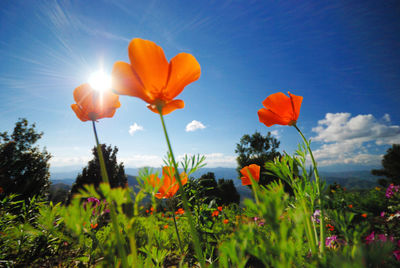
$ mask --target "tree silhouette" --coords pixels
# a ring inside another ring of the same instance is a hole
[[[398,184],[400,184],[400,144],[393,144],[391,148],[388,149],[386,154],[383,156],[382,163],[383,169],[375,170],[375,169],[371,171],[372,174],[378,176],[383,176],[387,178],[385,179],[379,179],[378,183],[385,186],[391,183]]]
[[[202,175],[197,181],[197,186],[196,188],[198,192],[199,196],[206,203],[210,203],[213,199],[219,205],[227,205],[233,203],[240,204],[240,195],[237,191],[232,180],[219,179],[217,183],[215,175],[212,171],[207,173]]]
[[[220,205],[227,205],[233,203],[239,204],[240,202],[240,195],[237,190],[234,184],[233,180],[228,179],[228,180],[223,179],[219,179],[218,182],[218,189],[220,200],[219,206]]]
[[[123,163],[117,164],[117,156],[118,148],[116,147],[106,146],[105,144],[101,144],[101,147],[104,158],[106,168],[111,188],[120,187],[126,187],[127,183],[127,177],[125,174],[124,167]],[[72,187],[67,200],[67,204],[69,204],[74,194],[78,193],[82,186],[88,184],[93,184],[97,188],[99,184],[103,181],[101,175],[99,160],[96,146],[92,150],[94,158],[88,162],[87,166],[83,168],[82,173],[78,174],[75,182]]]
[[[257,130],[254,134],[250,135],[246,134],[240,139],[240,143],[236,144],[236,148],[235,153],[239,154],[236,159],[238,164],[237,171],[240,177],[241,177],[240,171],[242,168],[251,164],[258,164],[261,168],[260,173],[260,180],[258,184],[265,185],[272,181],[278,179],[275,177],[270,175],[266,175],[265,172],[266,171],[264,165],[267,161],[273,161],[274,158],[280,156],[280,153],[276,150],[279,148],[280,142],[275,138],[274,138],[269,131],[266,136],[261,135]]]
[[[0,186],[5,194],[15,193],[20,195],[19,199],[28,199],[34,196],[43,196],[47,195],[49,186],[49,166],[48,162],[51,156],[45,149],[40,150],[38,146],[34,146],[37,141],[42,137],[43,133],[37,133],[35,129],[35,124],[29,125],[27,119],[21,118],[16,123],[12,134],[10,135],[6,132],[0,133]]]
[[[208,172],[207,174],[203,174],[198,180],[199,189],[199,193],[200,197],[204,198],[204,202],[207,203],[214,199],[218,202],[219,200],[219,192],[217,187],[218,185],[215,178],[215,174],[212,172]]]

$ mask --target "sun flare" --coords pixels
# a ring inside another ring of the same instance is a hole
[[[102,70],[98,70],[100,71],[93,72],[89,77],[88,81],[91,87],[95,90],[100,91],[98,92],[103,92],[111,88],[111,76],[107,74]]]

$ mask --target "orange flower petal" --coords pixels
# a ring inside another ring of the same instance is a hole
[[[181,100],[173,100],[188,84],[199,79],[201,72],[200,66],[196,59],[190,54],[186,53],[181,53],[177,55],[168,63],[162,48],[150,41],[139,39],[134,39],[129,44],[128,51],[131,64],[120,62],[115,63],[113,70],[115,91],[119,94],[134,96],[140,98],[149,104],[148,108],[153,112],[158,113],[155,105],[163,104],[162,114],[165,115],[170,113],[175,110],[184,108],[184,102]]]
[[[242,183],[243,186],[250,185],[251,185],[251,181],[250,178],[246,177],[242,176],[244,177],[241,177]]]
[[[81,121],[97,120],[106,117],[111,117],[115,114],[115,110],[120,107],[119,96],[113,93],[108,91],[100,93],[94,90],[90,85],[86,83],[79,86],[74,90],[73,94],[76,104],[72,104],[71,107]]]
[[[88,114],[88,111],[93,111],[94,109],[93,101],[94,97],[93,94],[93,90],[89,84],[86,83],[79,86],[74,90],[73,95],[75,101],[84,114]]]
[[[181,109],[184,108],[185,105],[183,100],[179,100],[173,100],[164,105],[162,109],[162,114],[165,115],[166,115],[172,112],[177,109]],[[158,114],[158,111],[155,105],[150,104],[146,107],[148,108],[153,112]]]
[[[187,183],[188,179],[188,177],[186,173],[184,172],[183,171],[180,175],[182,185],[185,185]]]
[[[303,98],[302,96],[298,96],[294,95],[289,92],[288,93],[291,99],[293,107],[293,111],[296,122],[299,116],[301,105]]]
[[[129,96],[138,97],[147,102],[153,101],[150,96],[147,95],[142,82],[135,72],[133,70],[130,64],[123,62],[119,61],[114,64],[112,72],[113,90],[114,88],[115,93],[122,95],[127,95]]]
[[[191,83],[199,79],[201,73],[201,69],[199,64],[195,58],[191,54],[185,53],[180,53],[171,59],[169,66],[169,80],[168,78],[166,89],[162,92],[165,99],[171,100],[181,93],[186,86]]]
[[[269,127],[275,124],[284,125],[286,125],[290,123],[290,120],[284,120],[278,115],[267,109],[263,108],[259,109],[261,110],[258,110],[259,121]]]
[[[283,92],[278,92],[267,97],[263,102],[265,109],[260,109],[258,112],[260,122],[264,123],[268,126],[271,126],[275,124],[286,125],[290,125],[295,124],[298,118],[303,97],[294,95],[289,92],[289,98]]]
[[[255,164],[251,164],[251,165],[243,167],[240,171],[240,173],[244,176],[240,179],[242,179],[242,185],[249,185],[251,184],[250,173],[254,180],[258,182],[259,181],[260,173],[260,166],[259,166]]]
[[[81,110],[77,104],[72,104],[71,107],[75,113],[78,118],[82,121],[84,122],[87,121],[92,120],[88,118],[87,113],[85,116],[85,113]]]
[[[288,121],[290,121],[293,117],[294,119],[293,108],[292,103],[289,97],[287,97],[284,93],[280,92],[278,92],[267,97],[262,103],[267,109],[276,114],[280,116],[283,120]]]
[[[167,82],[169,69],[169,65],[164,53],[163,49],[151,41],[140,39],[133,39],[130,43],[128,49],[129,56],[133,70],[134,70],[140,79],[144,86],[144,90],[148,96],[152,96],[151,99],[155,100],[158,96],[161,91],[165,86]]]

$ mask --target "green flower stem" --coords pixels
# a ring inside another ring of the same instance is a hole
[[[316,162],[313,155],[312,151],[310,147],[310,143],[308,142],[303,134],[296,124],[293,124],[293,125],[299,133],[305,143],[310,154],[311,159],[313,164],[313,168],[316,181],[317,189],[318,200],[320,208],[320,245],[319,250],[320,248],[320,253],[324,253],[325,249],[325,226],[324,222],[323,203],[323,199],[321,193],[321,184]]]
[[[256,183],[257,185],[257,183],[253,177],[250,171],[249,170],[248,168],[247,171],[247,172],[250,178],[252,190],[253,190],[253,193],[255,197],[256,205],[259,206],[259,201],[258,197]]]
[[[127,258],[120,234],[117,221],[117,218],[114,205],[113,206],[113,202],[110,202],[110,215],[112,222],[113,228],[116,236],[118,248],[120,255],[122,263],[122,267],[124,268],[128,268]],[[109,184],[109,180],[105,165],[104,158],[102,153],[101,146],[99,142],[95,124],[95,123],[94,119],[92,122],[97,148],[97,152],[98,154],[101,173],[102,178],[105,183]]]
[[[311,224],[311,220],[310,213],[307,208],[307,206],[305,200],[303,199],[301,203],[303,208],[305,221],[306,225],[306,231],[308,239],[308,241],[310,245],[311,253],[314,254],[317,252],[317,243],[318,237],[313,235],[316,233],[315,225],[313,225]],[[314,229],[314,234],[313,232]]]
[[[183,254],[184,256],[184,252],[182,244],[180,238],[179,232],[177,226],[176,219],[174,211],[172,204],[172,200],[169,200],[169,202],[170,208],[172,212],[173,218],[175,229],[177,236],[178,241],[182,256]]]
[[[161,122],[170,154],[171,156],[175,171],[175,177],[178,182],[179,186],[179,190],[182,197],[184,209],[187,213],[189,223],[192,236],[194,241],[193,242],[195,251],[200,263],[201,267],[205,267],[205,262],[204,260],[199,238],[197,231],[196,231],[193,219],[188,203],[187,199],[186,194],[183,189],[183,186],[180,177],[177,164],[176,163],[173,153],[171,145],[166,128],[164,120],[162,113],[162,107],[161,105],[157,105],[157,109],[160,115]]]

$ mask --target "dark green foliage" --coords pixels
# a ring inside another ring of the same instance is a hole
[[[65,201],[68,195],[69,191],[71,187],[68,185],[63,183],[59,183],[53,184],[52,182],[52,184],[50,187],[48,199],[54,203],[63,202]]]
[[[242,168],[251,164],[258,164],[261,168],[261,172],[259,184],[264,185],[268,184],[272,181],[277,180],[275,176],[265,174],[266,168],[265,170],[264,164],[269,161],[273,161],[275,157],[280,157],[280,154],[277,150],[279,147],[280,142],[275,138],[274,138],[269,131],[266,136],[264,136],[258,132],[256,132],[250,136],[251,135],[246,134],[240,139],[240,143],[236,144],[236,148],[235,152],[239,156],[236,158],[238,166],[237,169],[239,176],[241,177],[240,171]]]
[[[240,204],[240,196],[232,180],[219,179],[217,183],[215,175],[212,171],[202,175],[197,181],[197,190],[200,198],[208,205],[213,199],[219,205],[228,205],[232,203]]]
[[[127,177],[125,174],[124,167],[123,163],[117,164],[117,156],[118,148],[109,146],[102,144],[101,146],[106,168],[110,183],[111,188],[120,187],[127,187]],[[83,185],[89,184],[93,184],[97,188],[102,181],[98,156],[96,146],[92,150],[94,158],[89,161],[87,166],[83,168],[82,173],[78,174],[75,182],[73,185],[69,195],[67,203],[69,203],[73,195],[79,192],[79,189],[82,189]]]
[[[44,148],[41,152],[38,146],[34,146],[37,141],[42,137],[43,133],[37,133],[35,129],[35,124],[29,125],[27,119],[19,119],[11,135],[6,132],[0,133],[0,184],[5,194],[19,194],[19,198],[26,200],[36,195],[46,195],[49,187],[49,166],[48,162],[51,156]]]
[[[233,180],[218,179],[218,188],[220,200],[220,205],[228,205],[233,203],[238,204],[240,203],[240,195],[234,185]]]
[[[209,203],[213,200],[219,201],[220,197],[220,195],[219,191],[217,187],[218,185],[215,178],[215,174],[211,172],[206,173],[208,174],[203,174],[198,180],[199,197],[203,198],[204,202],[208,204]]]
[[[381,185],[385,186],[391,183],[398,184],[400,184],[400,144],[393,144],[391,148],[388,149],[382,160],[382,164],[383,168],[378,170],[372,170],[372,174],[378,176],[383,176],[387,178],[386,181],[381,179],[379,182]]]

